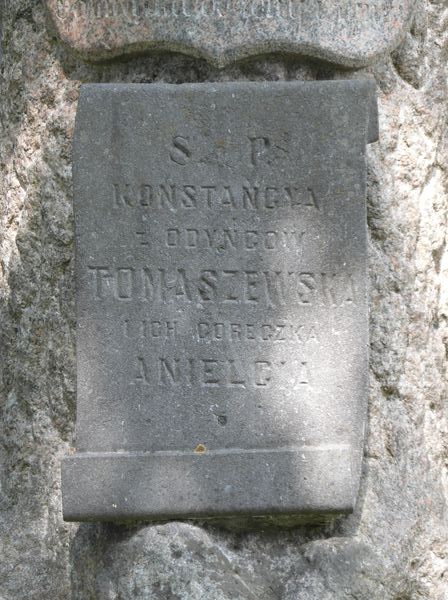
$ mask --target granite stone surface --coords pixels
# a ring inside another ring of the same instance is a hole
[[[63,461],[64,516],[71,520],[229,516],[234,515],[311,515],[351,512],[357,494],[366,414],[368,327],[366,261],[365,153],[367,140],[378,137],[374,85],[367,81],[182,85],[89,85],[81,90],[74,143],[74,192],[77,258],[76,270],[78,394],[77,453]]]
[[[45,0],[54,24],[61,38],[89,60],[101,60],[124,54],[137,54],[155,50],[168,50],[205,58],[220,67],[245,57],[275,52],[314,57],[346,66],[364,66],[382,54],[395,49],[408,28],[416,0],[378,0],[361,2],[352,0],[249,0]]]
[[[2,3],[3,52],[0,79],[0,439],[0,597],[7,600],[317,600],[446,600],[448,570],[447,387],[448,305],[448,99],[446,70],[448,62],[448,8],[444,0],[423,0],[399,48],[363,69],[351,71],[279,56],[259,57],[218,70],[203,60],[167,53],[99,63],[84,62],[70,47],[62,48],[49,24],[43,0],[10,0]],[[138,523],[130,525],[63,522],[60,473],[62,457],[74,451],[75,385],[74,235],[73,229],[72,140],[80,83],[117,83],[318,80],[326,79],[373,78],[377,83],[381,131],[380,141],[367,147],[367,189],[370,349],[369,417],[359,498],[353,514],[319,526],[268,530],[261,525],[253,532],[229,531],[200,522]]]

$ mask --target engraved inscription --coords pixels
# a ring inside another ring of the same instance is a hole
[[[386,17],[396,12],[401,15],[405,14],[405,6],[396,6],[387,0],[349,2],[333,6],[322,0],[309,0],[305,2],[296,0],[77,0],[76,5],[79,12],[84,16],[90,19],[98,19],[118,17],[123,17],[139,19],[157,17],[203,17],[212,16],[216,17],[237,16],[241,18],[270,19],[284,19],[297,21],[297,27],[312,15],[313,19],[326,18],[330,15],[336,20],[335,27],[343,20],[345,27],[347,19],[371,18],[383,13]],[[66,0],[57,0],[58,14],[63,16]]]
[[[302,324],[282,323],[251,323],[231,322],[227,321],[223,322],[209,322],[201,321],[197,323],[195,334],[196,340],[200,342],[246,342],[274,344],[292,341],[299,344],[319,344],[319,337],[316,327]]]
[[[112,195],[114,208],[128,208],[143,207],[149,209],[167,210],[173,212],[196,209],[201,210],[265,210],[310,208],[319,209],[318,193],[309,187],[301,187],[295,184],[262,186],[253,186],[247,185],[237,186],[206,183],[200,185],[167,183],[154,184],[150,183],[143,183],[139,185],[118,182],[113,184]]]
[[[166,231],[165,240],[166,246],[170,248],[188,248],[224,250],[233,249],[238,249],[251,251],[264,250],[280,250],[288,248],[302,249],[304,241],[305,231],[284,230],[278,231],[241,230],[236,228],[222,229],[200,229],[192,227],[183,229],[171,228]]]
[[[179,325],[178,321],[158,320],[147,320],[145,319],[137,321],[135,320],[125,319],[122,324],[123,328],[123,333],[126,338],[136,340],[140,339],[147,340],[175,340],[179,334]]]
[[[224,321],[220,322],[199,320],[188,333],[185,328],[180,322],[175,320],[171,321],[162,319],[143,320],[126,319],[122,320],[122,329],[124,337],[137,341],[175,341],[181,335],[190,335],[192,340],[206,345],[212,342],[239,344],[243,343],[262,344],[282,344],[291,342],[303,345],[309,344],[318,346],[320,342],[320,335],[316,326],[307,324],[281,322],[273,323],[269,322],[255,323]]]
[[[189,147],[189,139],[179,135],[173,138],[172,147],[170,153],[170,157],[173,162],[177,164],[182,166],[186,165],[189,161],[192,155],[192,153]]]
[[[168,387],[191,387],[196,386],[204,388],[235,388],[245,390],[249,388],[262,389],[270,388],[276,385],[287,384],[291,390],[310,385],[310,370],[307,362],[303,360],[290,360],[286,359],[275,361],[262,358],[244,363],[234,358],[199,358],[161,357],[154,359],[136,356],[135,367],[134,384],[157,385]]]
[[[259,167],[263,165],[273,165],[284,162],[289,152],[289,136],[285,134],[281,143],[275,142],[270,138],[265,136],[251,137],[249,138],[251,146],[251,162],[254,167]]]
[[[353,278],[350,272],[330,273],[321,273],[305,271],[285,271],[225,269],[205,268],[197,272],[192,272],[189,268],[179,267],[168,268],[146,267],[125,267],[89,266],[91,297],[98,301],[108,300],[146,302],[153,304],[164,303],[190,304],[207,303],[218,305],[253,305],[270,307],[324,304],[330,306],[356,305],[357,298]]]

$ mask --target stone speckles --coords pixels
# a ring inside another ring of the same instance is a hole
[[[245,57],[274,52],[308,56],[330,61],[345,66],[364,66],[379,55],[395,48],[406,32],[415,0],[380,0],[361,2],[354,0],[335,1],[331,0],[213,0],[77,0],[45,0],[61,38],[88,60],[100,60],[131,53],[143,53],[153,50],[168,50],[203,57],[220,67]]]

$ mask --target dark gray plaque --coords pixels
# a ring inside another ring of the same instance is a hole
[[[374,86],[368,80],[303,83],[164,85],[84,85],[79,101],[74,148],[76,250],[78,405],[76,454],[63,460],[63,512],[67,520],[286,515],[310,517],[351,512],[358,489],[366,411],[368,344],[366,284],[365,144],[377,138]]]

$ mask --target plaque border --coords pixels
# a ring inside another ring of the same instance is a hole
[[[352,513],[357,493],[352,474],[351,449],[349,445],[330,445],[325,446],[250,450],[191,452],[139,452],[81,453],[63,459],[62,475],[64,520],[72,521],[99,520],[107,521],[126,520],[159,521],[180,518],[205,519],[212,514],[218,517],[294,515],[299,514],[304,518],[308,513],[314,520],[327,514],[339,515]],[[294,482],[293,464],[300,479]],[[321,491],[317,502],[315,491],[317,486]],[[272,499],[276,495],[280,500],[272,506]],[[285,463],[291,468],[291,472],[285,474]],[[214,484],[210,485],[211,476],[215,478]],[[248,494],[248,482],[253,492]],[[179,475],[189,473],[188,479]]]

